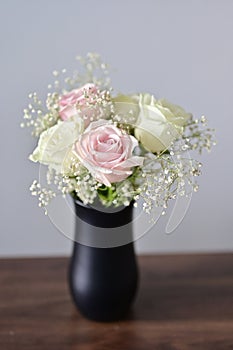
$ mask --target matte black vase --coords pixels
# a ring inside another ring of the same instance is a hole
[[[94,209],[75,200],[75,208],[77,217],[76,222],[75,240],[69,270],[69,283],[72,297],[77,308],[86,318],[98,321],[115,321],[124,318],[127,314],[136,292],[138,279],[138,272],[137,265],[132,238],[132,226],[131,222],[132,218],[133,206],[131,205],[117,212],[105,212]],[[122,243],[124,245],[115,246]]]

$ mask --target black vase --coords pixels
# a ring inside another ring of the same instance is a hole
[[[119,320],[125,317],[134,298],[136,292],[138,279],[138,272],[137,265],[132,238],[132,221],[133,208],[132,204],[116,212],[106,212],[94,209],[84,205],[78,201],[74,201],[76,214],[76,219],[75,240],[69,270],[69,285],[74,302],[79,311],[87,318],[98,321],[114,321]]]

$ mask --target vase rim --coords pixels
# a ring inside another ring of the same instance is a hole
[[[112,205],[108,207],[104,206],[98,199],[98,202],[96,202],[96,204],[98,203],[99,208],[106,209],[106,210],[107,211],[102,210],[104,211],[98,210],[99,209],[95,207],[94,201],[93,206],[89,205],[91,204],[84,204],[79,198],[75,198],[71,195],[73,202],[78,205],[87,209],[95,210],[98,211],[102,212],[106,214],[110,214],[122,211],[123,210],[126,208],[132,207],[135,201],[133,200],[128,204],[130,205],[121,205],[116,207]],[[107,209],[111,209],[109,208],[114,208],[117,210],[115,211],[109,211],[108,213]]]

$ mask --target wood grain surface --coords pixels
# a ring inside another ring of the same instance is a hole
[[[84,319],[75,308],[71,300],[67,285],[67,273],[68,259],[64,258],[29,259],[0,259],[0,350],[114,350],[184,350],[189,349],[212,350],[222,350],[233,349],[233,254],[216,254],[212,255],[143,256],[138,258],[141,278],[139,291],[131,312],[125,320],[112,323],[97,323]]]

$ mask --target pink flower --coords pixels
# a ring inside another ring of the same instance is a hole
[[[99,94],[97,87],[93,84],[89,83],[78,89],[75,89],[66,94],[62,96],[59,102],[59,113],[62,120],[66,120],[76,115],[81,111],[84,121],[85,127],[89,125],[90,121],[93,119],[95,112],[95,108],[93,108],[96,104]]]
[[[75,145],[74,150],[79,159],[97,181],[109,187],[111,186],[111,183],[119,182],[125,179],[132,174],[131,168],[137,166],[142,166],[144,157],[134,156],[132,154],[133,150],[138,144],[137,140],[132,136],[122,132],[121,130],[108,121],[100,120],[91,123]]]

